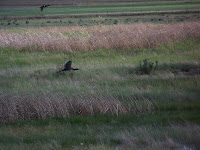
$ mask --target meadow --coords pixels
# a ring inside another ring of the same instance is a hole
[[[108,25],[127,24],[148,23],[153,23],[157,24],[164,23],[173,23],[187,21],[187,22],[192,21],[199,21],[200,19],[199,13],[183,14],[184,13],[176,14],[166,14],[160,15],[159,12],[158,13],[154,15],[132,16],[119,16],[121,15],[114,17],[105,16],[101,17],[83,17],[83,16],[76,18],[65,18],[51,19],[47,18],[41,19],[22,19],[2,20],[0,22],[0,28],[16,28],[43,27],[51,27],[56,26],[56,27],[77,26],[91,26]]]
[[[6,29],[1,31],[1,60],[0,64],[1,70],[1,97],[0,103],[1,109],[0,122],[6,125],[1,125],[1,146],[6,149],[18,149],[30,147],[34,149],[41,147],[45,149],[62,149],[66,148],[81,149],[113,149],[117,147],[124,149],[153,148],[157,149],[164,148],[180,148],[189,147],[195,149],[199,147],[199,112],[200,108],[199,97],[199,76],[200,72],[199,62],[200,58],[199,51],[199,22],[189,22],[191,23],[161,24],[140,24],[107,26],[79,27],[21,28]],[[158,67],[148,74],[143,73],[141,66],[145,57],[150,62],[158,62]],[[57,73],[69,59],[73,61],[73,67],[81,69],[74,72]]]
[[[73,18],[14,20],[1,20],[0,29],[0,149],[6,150],[39,149],[47,150],[52,149],[108,150],[157,149],[190,149],[198,150],[200,146],[200,53],[200,30],[199,13],[194,14],[176,14],[158,15],[105,17],[87,18]],[[114,5],[108,4],[98,4],[87,6],[64,6],[57,10],[60,6],[50,7],[58,14],[68,7],[75,10],[80,7],[78,14],[88,13],[89,9],[105,13],[108,8],[111,12],[117,8],[129,11],[128,7],[134,6],[123,3]],[[158,1],[151,3],[134,3],[135,8],[156,11],[152,6],[164,7],[170,7],[169,11],[176,7],[185,10],[191,6],[193,10],[199,5],[199,1],[187,2],[162,2]],[[24,16],[25,12],[20,10],[24,7],[15,6],[13,10],[6,6],[0,15],[4,16],[5,11],[9,11],[11,16]],[[64,64],[71,59],[73,67],[81,70],[57,73],[64,68]],[[36,10],[36,6],[31,6],[26,10]],[[27,16],[32,14],[27,12]]]
[[[137,12],[143,12],[162,11],[166,11],[187,10],[199,10],[200,6],[200,2],[199,1],[195,1],[189,2],[191,1],[170,2],[165,2],[167,1],[162,2],[158,1],[160,2],[156,2],[148,3],[149,2],[141,3],[126,3],[106,4],[102,4],[84,5],[80,5],[60,6],[55,6],[53,5],[46,8],[41,12],[40,11],[40,5],[38,6],[18,6],[12,7],[8,6],[0,7],[0,17],[4,17],[4,18],[12,16],[53,16],[62,15],[83,14],[91,14],[112,13],[116,13]]]

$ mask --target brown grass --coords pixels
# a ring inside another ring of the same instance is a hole
[[[18,96],[20,95],[14,96],[0,97],[0,124],[3,123],[12,122],[21,120],[38,119],[45,119],[55,117],[67,117],[77,115],[84,116],[84,115],[107,114],[116,114],[114,115],[124,114],[130,112],[136,114],[146,113],[153,112],[154,108],[152,104],[149,100],[143,98],[139,100],[134,99],[130,100],[129,104],[124,104],[118,100],[113,98],[106,98],[90,96],[86,97],[66,98],[62,96],[55,94],[56,95],[41,93],[43,94],[31,95],[24,95]]]
[[[158,25],[152,24],[144,24],[118,25],[105,26],[85,27],[54,27],[18,29],[12,29],[0,30],[0,47],[11,47],[15,49],[35,50],[44,51],[70,51],[85,50],[108,49],[129,49],[138,48],[136,49],[145,48],[153,48],[165,44],[171,44],[177,41],[184,40],[188,38],[200,38],[200,22],[191,22],[189,23],[163,24]]]

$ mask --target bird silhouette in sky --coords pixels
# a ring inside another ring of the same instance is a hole
[[[65,65],[63,70],[58,71],[58,72],[67,71],[74,70],[78,70],[80,69],[74,68],[71,67],[72,63],[72,61],[68,61]]]
[[[45,4],[40,7],[41,13],[45,7],[51,6],[52,5],[47,5]]]

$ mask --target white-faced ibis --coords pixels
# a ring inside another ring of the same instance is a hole
[[[41,13],[45,7],[51,6],[52,5],[47,5],[45,4],[40,7]]]
[[[80,69],[74,68],[71,67],[72,63],[72,61],[68,61],[65,65],[63,70],[62,70],[58,72],[67,71],[74,70],[78,70]]]

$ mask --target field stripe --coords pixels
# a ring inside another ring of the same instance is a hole
[[[200,13],[200,10],[186,10],[184,11],[160,11],[144,12],[135,12],[131,13],[133,12],[125,13],[107,13],[91,14],[87,14],[71,15],[64,15],[48,16],[25,16],[9,17],[0,17],[0,20],[15,19],[50,19],[67,18],[79,18],[96,17],[110,17],[127,16],[136,16],[153,15],[157,15],[174,14],[189,14]]]

